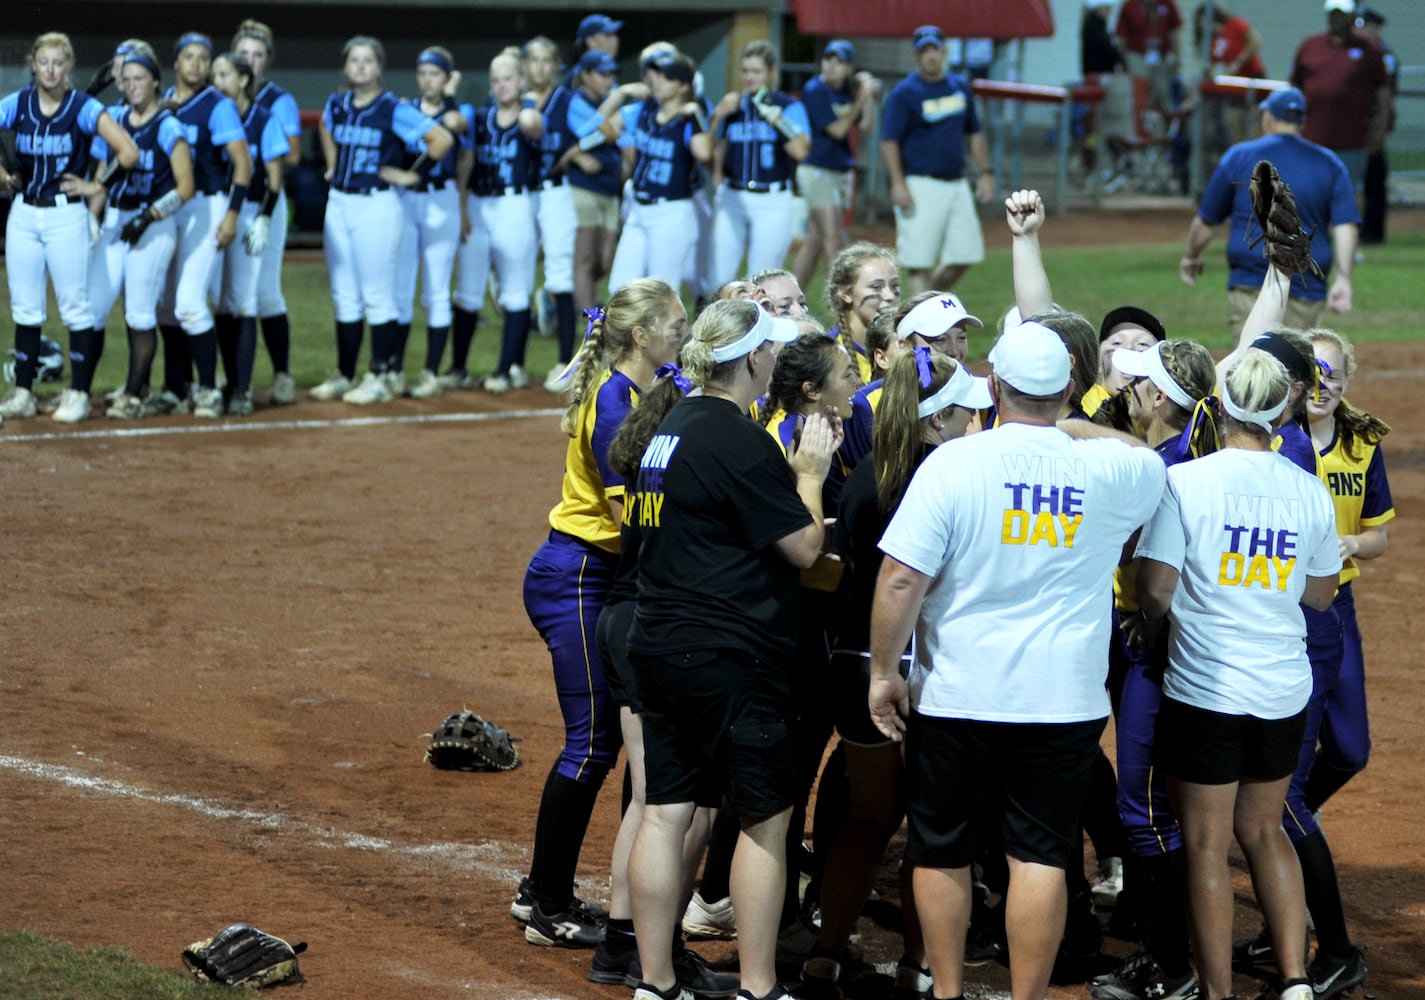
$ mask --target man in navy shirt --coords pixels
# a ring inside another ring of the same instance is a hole
[[[1248,181],[1257,162],[1268,159],[1293,190],[1303,231],[1312,234],[1311,254],[1325,275],[1337,271],[1328,288],[1325,280],[1308,273],[1293,279],[1284,324],[1301,329],[1316,327],[1325,306],[1337,313],[1348,313],[1352,306],[1351,272],[1355,262],[1360,218],[1350,177],[1339,156],[1303,138],[1308,103],[1300,90],[1288,88],[1275,92],[1261,103],[1263,137],[1234,145],[1225,152],[1208,183],[1188,236],[1187,251],[1179,266],[1183,282],[1193,286],[1205,267],[1201,254],[1213,238],[1215,226],[1230,218],[1227,252],[1229,266],[1229,322],[1233,336],[1237,337],[1261,287],[1268,265],[1260,249],[1247,246],[1248,221],[1254,217]]]
[[[897,222],[897,251],[906,280],[908,297],[931,288],[949,291],[968,268],[984,259],[984,244],[975,202],[989,203],[995,192],[987,142],[980,126],[970,83],[960,77],[947,74],[944,35],[937,26],[922,26],[913,34],[917,71],[899,83],[885,100],[881,146]],[[968,181],[975,179],[973,194]]]

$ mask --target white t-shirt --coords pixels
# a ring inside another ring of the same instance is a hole
[[[1273,719],[1289,718],[1308,704],[1313,680],[1305,645],[1306,627],[1299,604],[1309,576],[1330,577],[1341,567],[1332,499],[1322,482],[1277,453],[1232,448],[1171,468],[1162,503],[1141,538],[1136,555],[1175,567],[1182,574],[1170,606],[1169,667],[1164,676],[1164,693],[1175,700],[1211,711]]]
[[[919,713],[932,716],[1016,723],[1072,723],[1104,718],[1110,713],[1106,689],[1113,572],[1129,537],[1156,509],[1164,485],[1165,465],[1153,451],[1108,440],[1075,441],[1055,428],[1012,423],[943,444],[920,466],[879,546],[888,556],[933,579],[919,613],[912,699]]]

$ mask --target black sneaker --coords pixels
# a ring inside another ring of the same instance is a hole
[[[743,989],[736,994],[738,1000],[800,1000],[797,997],[780,984],[776,984],[770,992],[759,998],[753,995],[749,990]]]
[[[738,976],[713,970],[699,954],[676,941],[673,959],[674,971],[680,986],[699,1000],[717,1000],[735,995],[739,984]]]
[[[1350,957],[1337,958],[1318,951],[1308,970],[1316,1000],[1329,1000],[1350,991],[1364,982],[1367,974],[1367,967],[1362,953],[1359,948],[1353,948]]]
[[[606,938],[596,946],[587,979],[595,983],[636,987],[641,980],[641,969],[636,947],[617,950],[611,947]]]
[[[1267,928],[1263,927],[1255,934],[1248,938],[1235,941],[1232,947],[1232,965],[1235,970],[1251,972],[1262,966],[1275,966],[1276,960],[1274,948]]]
[[[1146,951],[1139,951],[1125,959],[1113,972],[1090,979],[1088,985],[1090,994],[1097,1000],[1136,1000],[1142,995],[1141,988],[1146,981],[1162,972],[1155,961]]]
[[[603,924],[590,918],[585,912],[572,905],[566,910],[550,915],[545,914],[538,902],[531,908],[529,921],[525,927],[525,940],[534,945],[573,948],[595,948],[603,941],[605,929]]]
[[[517,893],[509,909],[510,917],[519,923],[527,924],[530,918],[530,914],[535,902],[529,877],[525,877],[520,880]],[[582,900],[575,896],[570,905],[570,909],[580,913],[589,920],[598,922],[606,920],[608,915],[606,910],[601,906]]]

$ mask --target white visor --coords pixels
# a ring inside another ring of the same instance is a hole
[[[761,308],[756,322],[739,340],[712,349],[713,362],[720,364],[750,354],[765,342],[789,343],[798,339],[801,332],[794,321],[774,317]]]
[[[1220,387],[1223,407],[1228,415],[1239,422],[1260,427],[1269,435],[1274,433],[1274,422],[1284,410],[1290,397],[1289,391],[1277,405],[1267,410],[1251,411],[1243,409],[1231,397],[1226,378],[1224,378]]]
[[[1158,341],[1144,351],[1137,351],[1119,347],[1112,352],[1112,364],[1122,373],[1131,377],[1147,377],[1175,403],[1184,409],[1191,412],[1197,403],[1170,374],[1161,360],[1162,341]]]
[[[896,335],[902,342],[917,334],[928,339],[937,339],[943,336],[952,328],[963,322],[982,329],[983,324],[978,318],[968,314],[960,300],[952,294],[944,293],[919,304],[910,311],[896,327]]]
[[[975,410],[987,409],[993,406],[986,379],[971,375],[966,367],[957,363],[951,378],[933,394],[920,402],[918,406],[918,417],[924,419],[952,405]]]

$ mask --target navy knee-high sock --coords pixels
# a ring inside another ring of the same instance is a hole
[[[157,332],[153,329],[135,329],[130,327],[127,331],[129,350],[129,366],[124,391],[127,396],[141,397],[148,386],[153,361],[157,348]]]
[[[235,393],[248,393],[251,388],[258,335],[257,326],[258,322],[255,317],[243,317],[238,320],[238,329],[235,347],[236,355],[235,375],[232,380]]]
[[[557,324],[556,328],[559,362],[566,365],[573,357],[575,330],[575,306],[572,292],[570,293],[555,293],[554,300],[556,308]]]
[[[226,314],[220,314],[215,317],[215,327],[218,349],[224,373],[230,390],[235,391],[237,361],[238,317]]]
[[[455,371],[468,371],[470,351],[479,322],[479,313],[455,307],[453,313],[451,332],[451,340],[452,358],[451,369]]]
[[[410,322],[402,323],[398,322],[393,324],[394,330],[393,342],[389,362],[389,370],[396,371],[403,371],[406,348],[408,343],[411,326]]]
[[[183,400],[187,398],[192,377],[193,362],[188,335],[179,325],[160,325],[160,333],[162,337],[165,374],[164,379],[164,388]]]
[[[450,332],[450,327],[435,327],[427,329],[427,348],[424,369],[438,373],[440,364]]]
[[[291,343],[289,318],[286,313],[268,317],[263,317],[261,321],[262,336],[271,360],[274,373],[281,373],[290,371],[290,349]]]
[[[31,389],[37,375],[38,359],[41,348],[41,327],[32,325],[17,325],[15,332],[15,353],[16,357],[15,374],[17,388]]]
[[[378,373],[399,370],[397,361],[400,339],[400,326],[396,321],[372,325],[371,332],[372,348],[371,371]]]
[[[95,368],[102,350],[103,330],[85,329],[70,332],[71,388],[88,393],[92,385]]]
[[[198,383],[201,388],[208,389],[214,388],[216,384],[217,354],[217,338],[214,330],[210,329],[202,333],[191,335],[189,347],[197,374]]]
[[[567,908],[573,896],[574,878],[580,852],[602,781],[579,782],[559,774],[557,760],[546,780],[538,814],[530,874],[532,893],[546,913],[552,914]]]
[[[338,321],[336,325],[336,334],[338,354],[338,368],[342,375],[349,380],[354,379],[363,333],[363,325],[362,321],[350,322],[342,322]]]
[[[504,321],[500,357],[495,370],[500,374],[508,374],[511,367],[517,365],[524,366],[530,326],[530,309],[506,311]]]

